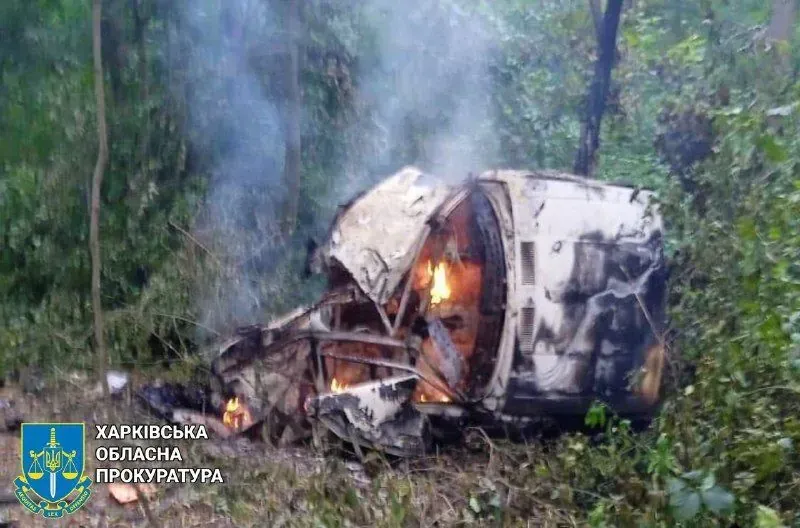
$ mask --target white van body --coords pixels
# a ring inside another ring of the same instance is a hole
[[[244,398],[257,416],[279,407],[291,415],[294,409],[322,422],[345,440],[403,455],[425,450],[433,427],[471,420],[523,421],[532,417],[583,413],[594,400],[602,400],[623,414],[648,414],[658,401],[664,358],[663,333],[666,290],[662,221],[649,191],[587,179],[552,171],[489,171],[456,184],[444,182],[411,166],[388,178],[341,208],[325,241],[312,256],[314,270],[328,275],[331,288],[319,303],[261,327],[247,329],[224,346],[213,367],[226,391]],[[468,300],[436,303],[434,267],[443,262],[456,300],[461,287]],[[300,395],[287,404],[281,390]],[[428,285],[418,277],[428,269]],[[295,367],[283,373],[288,362]]]

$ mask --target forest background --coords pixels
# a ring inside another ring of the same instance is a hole
[[[322,235],[338,204],[407,163],[455,180],[488,167],[553,168],[655,189],[667,222],[670,281],[669,377],[665,404],[649,430],[633,434],[628,424],[597,408],[586,418],[603,440],[575,434],[530,447],[492,440],[473,463],[443,472],[379,471],[370,494],[335,474],[310,479],[281,475],[288,487],[265,486],[267,468],[241,475],[251,492],[219,492],[209,500],[243,524],[293,511],[297,524],[397,526],[478,521],[512,525],[542,515],[600,526],[800,526],[800,93],[800,39],[793,0],[598,0],[580,1],[357,0],[93,0],[102,59],[93,63],[93,5],[87,0],[2,0],[0,15],[0,375],[33,386],[69,371],[94,369],[97,356],[114,368],[187,373],[207,360],[207,348],[238,325],[261,322],[314,296],[322,283],[302,276],[307,238]],[[91,237],[93,180],[97,186],[96,305],[103,306],[104,328],[93,321]],[[98,114],[97,72],[105,108]],[[108,157],[97,155],[105,135]]]

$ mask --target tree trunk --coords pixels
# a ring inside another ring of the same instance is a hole
[[[286,82],[285,144],[284,183],[287,191],[284,213],[284,234],[288,235],[293,232],[296,224],[298,212],[301,162],[301,131],[300,127],[301,111],[301,98],[299,82],[299,47],[298,42],[299,20],[299,0],[287,0],[287,25],[288,53],[285,78]]]
[[[610,88],[611,72],[614,65],[616,52],[616,38],[623,0],[608,0],[603,17],[602,29],[598,41],[598,56],[595,66],[594,77],[587,97],[584,120],[582,124],[581,136],[574,164],[574,173],[592,177],[596,164],[596,153],[599,147],[599,138],[601,122],[605,109]]]
[[[144,16],[144,0],[131,0],[131,7],[133,12],[134,24],[134,39],[137,45],[138,63],[138,81],[140,85],[139,103],[145,105],[145,117],[140,140],[140,164],[145,172],[147,169],[147,156],[149,148],[150,120],[149,95],[149,80],[146,47],[146,27],[150,17]]]
[[[94,339],[96,368],[104,393],[108,393],[108,386],[105,379],[105,373],[108,367],[108,358],[105,343],[103,315],[101,301],[101,261],[99,233],[100,200],[101,186],[105,167],[108,161],[108,147],[105,108],[105,99],[103,75],[101,37],[101,6],[102,0],[93,0],[93,40],[94,80],[97,112],[98,155],[93,175],[91,201],[90,226],[91,278],[91,293],[94,322]]]
[[[767,30],[767,37],[774,41],[786,41],[790,40],[796,9],[796,0],[773,0],[771,21]]]

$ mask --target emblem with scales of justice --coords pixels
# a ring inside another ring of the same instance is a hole
[[[70,480],[77,478],[79,474],[73,460],[77,453],[76,449],[69,452],[62,449],[60,444],[56,441],[55,432],[55,428],[50,428],[50,441],[38,452],[30,451],[30,456],[33,460],[27,473],[29,478],[33,480],[37,480],[43,477],[45,469],[49,474],[49,489],[51,498],[56,498],[56,475],[60,472],[65,479]],[[43,458],[44,464],[40,463]],[[66,460],[65,464],[61,463]]]

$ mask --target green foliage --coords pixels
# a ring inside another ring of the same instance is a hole
[[[214,507],[254,526],[251,504],[258,503],[277,518],[286,504],[301,504],[308,525],[419,525],[444,485],[456,489],[438,514],[446,523],[510,524],[542,514],[558,523],[578,519],[594,526],[788,526],[800,522],[800,143],[800,88],[793,73],[800,64],[797,38],[778,49],[766,45],[757,27],[768,22],[768,2],[677,2],[654,0],[633,3],[624,13],[608,113],[604,124],[597,177],[658,189],[674,271],[671,278],[670,393],[652,427],[641,434],[597,404],[584,419],[597,438],[569,434],[544,447],[489,445],[488,462],[430,475],[384,473],[368,491],[352,487],[339,466],[314,479],[279,473],[286,487],[264,487],[266,474],[255,469],[242,479],[259,494],[220,492]],[[465,76],[486,88],[487,115],[473,121],[483,163],[502,166],[570,168],[577,145],[581,112],[596,47],[592,18],[585,2],[506,0],[494,2],[407,2],[408,34],[397,33],[405,53],[389,59],[380,55],[389,3],[304,1],[303,92],[303,172],[300,231],[292,241],[272,241],[267,207],[234,225],[249,258],[230,254],[226,233],[208,229],[216,181],[238,149],[233,133],[248,125],[252,109],[227,92],[231,49],[222,36],[227,18],[208,22],[219,31],[199,32],[185,14],[191,2],[109,2],[104,28],[111,154],[102,200],[103,301],[114,362],[144,368],[175,360],[186,368],[203,361],[197,351],[238,323],[257,322],[309,298],[321,285],[301,279],[303,235],[319,232],[338,202],[373,177],[404,163],[436,161],[431,142],[452,130],[464,115],[456,81]],[[89,181],[96,153],[88,3],[76,0],[4,1],[0,7],[4,41],[0,59],[0,375],[26,368],[89,368],[91,321],[89,297],[88,208]],[[244,15],[240,28],[257,43],[248,57],[256,100],[280,108],[280,55],[260,53],[274,37],[273,21]],[[450,22],[469,38],[490,36],[486,56],[451,55],[425,40]],[[280,168],[280,127],[273,121],[246,146]],[[683,148],[699,136],[688,123],[709,123],[707,155],[694,157],[673,174]],[[380,97],[394,91],[401,78],[411,111],[385,128],[393,107]],[[273,186],[238,188],[243,204],[265,204]],[[140,40],[131,9],[135,3],[147,17]],[[217,15],[228,2],[201,3]]]
[[[545,1],[532,10],[525,2],[500,2],[500,13],[495,19],[502,42],[502,54],[493,68],[492,98],[496,107],[497,119],[496,131],[501,142],[502,162],[511,166],[565,168],[571,166],[580,130],[581,107],[589,77],[592,71],[593,29],[590,13],[584,4],[569,2]]]
[[[730,510],[734,502],[734,496],[729,492],[715,483],[715,479],[713,473],[704,473],[700,471],[692,471],[683,474],[679,477],[668,478],[668,492],[670,504],[677,519],[684,521],[692,519],[701,512],[701,508],[705,508],[712,514],[718,515]]]
[[[590,448],[574,439],[564,447],[562,459],[571,472],[575,489],[595,489],[600,498],[593,502],[590,519],[594,525],[662,524],[670,520],[693,526],[737,525],[779,525],[791,522],[800,507],[795,490],[800,483],[800,463],[796,451],[800,405],[800,371],[797,367],[800,302],[800,269],[797,264],[800,253],[800,183],[797,173],[800,145],[793,133],[799,122],[793,105],[798,93],[795,87],[778,100],[755,91],[746,93],[749,105],[726,107],[712,111],[718,137],[713,156],[693,173],[698,191],[689,197],[673,184],[662,193],[661,206],[670,224],[669,237],[682,260],[672,279],[672,324],[676,330],[672,350],[681,352],[673,361],[678,368],[688,362],[695,366],[691,384],[670,398],[651,431],[635,439],[623,429],[606,440],[608,444]],[[595,407],[587,417],[587,425],[600,423]],[[631,445],[624,458],[615,457],[616,451]],[[641,485],[649,491],[640,497],[635,491]]]
[[[607,407],[601,403],[596,403],[591,406],[586,415],[585,420],[585,425],[592,427],[603,427],[606,425],[607,417],[606,415],[607,411]]]
[[[0,160],[0,247],[0,374],[7,374],[21,366],[87,366],[91,321],[89,306],[88,209],[90,179],[96,153],[94,102],[92,90],[89,5],[84,2],[39,2],[33,13],[28,12],[33,2],[4,2],[4,23],[20,33],[15,48],[3,49],[2,108],[0,112],[0,131],[4,138]],[[116,72],[126,79],[125,94],[116,94],[109,121],[112,154],[105,180],[101,232],[104,266],[102,280],[105,306],[118,310],[137,299],[150,278],[182,242],[179,234],[169,229],[167,220],[186,225],[202,190],[202,182],[185,170],[185,142],[178,132],[165,92],[151,85],[148,99],[141,99],[138,88],[149,79],[134,79],[133,55],[125,61],[129,71]],[[113,339],[120,360],[135,352],[123,340]],[[149,334],[142,334],[137,349],[143,352]],[[113,334],[117,317],[111,314],[109,331]]]

